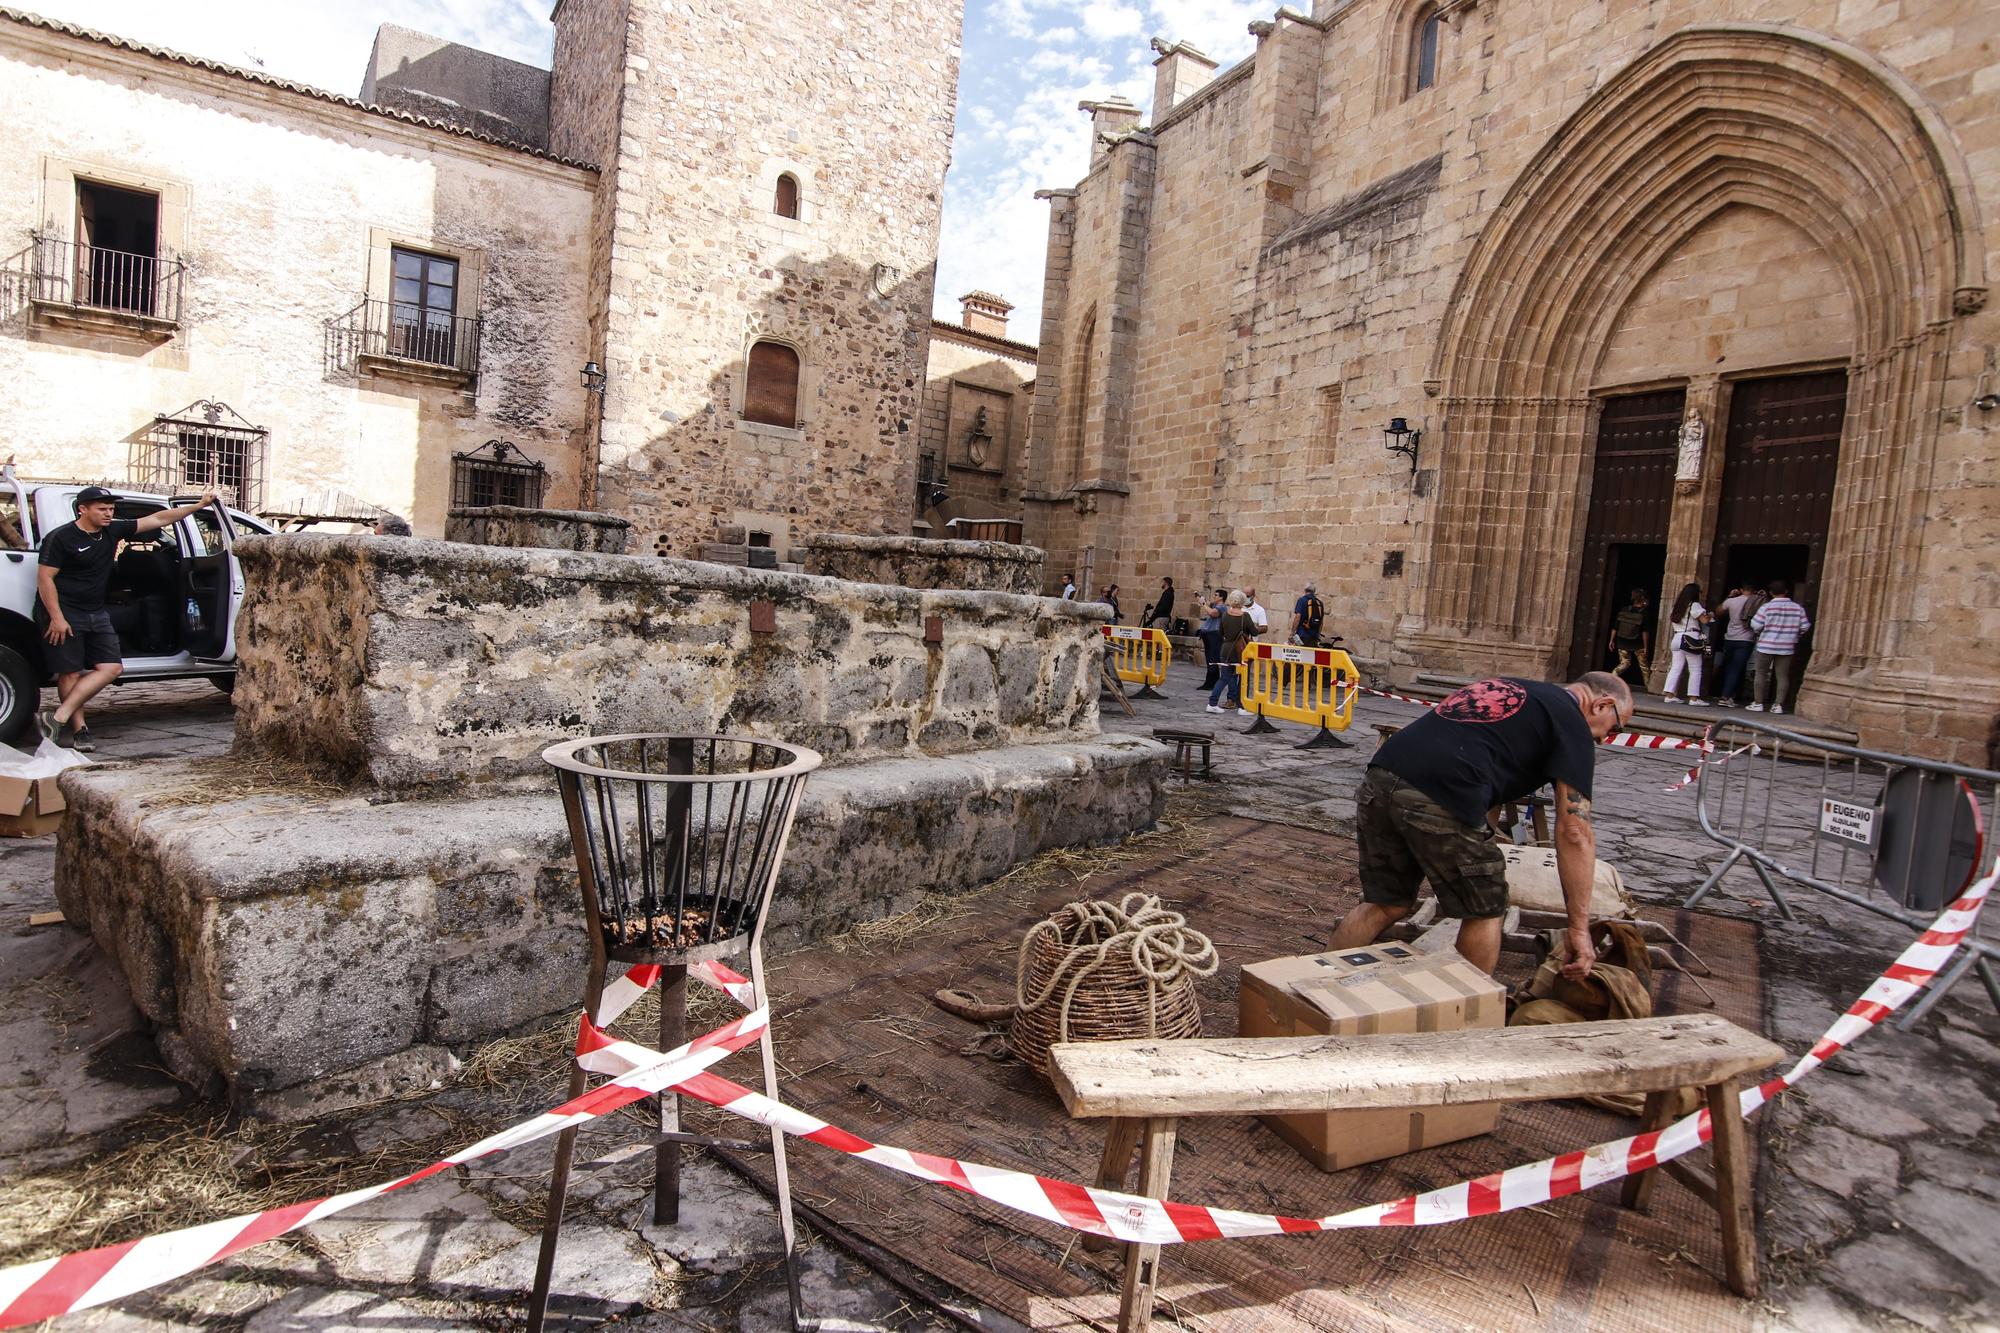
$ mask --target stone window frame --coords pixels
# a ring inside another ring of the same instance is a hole
[[[484,343],[483,296],[488,259],[485,249],[430,232],[410,231],[372,225],[367,230],[363,296],[365,301],[391,304],[393,296],[393,252],[399,248],[453,260],[458,264],[454,317],[480,321],[478,337]],[[393,358],[369,358],[363,369],[376,376],[469,384],[474,377],[451,368],[403,361]]]
[[[1419,9],[1411,21],[1408,39],[1410,49],[1406,57],[1408,67],[1405,100],[1436,87],[1440,79],[1443,54],[1444,11],[1441,5],[1433,4]],[[1424,50],[1427,41],[1429,45],[1429,69],[1425,69]]]
[[[1452,39],[1464,14],[1473,8],[1479,0],[1398,0],[1389,11],[1381,36],[1377,101],[1377,112],[1387,112],[1403,104],[1423,101],[1423,96],[1443,85],[1451,68]],[[1432,83],[1422,88],[1417,87],[1417,56],[1425,25],[1436,19],[1438,43]]]
[[[745,213],[753,214],[764,224],[775,228],[787,238],[802,240],[812,235],[818,218],[817,204],[809,188],[810,174],[798,161],[773,156],[763,163],[753,183],[749,186],[744,202]],[[775,204],[778,178],[790,174],[797,184],[798,217],[788,217],[776,211]]]
[[[785,440],[803,440],[813,420],[819,385],[819,377],[809,343],[779,330],[752,328],[743,340],[737,369],[731,378],[730,411],[735,430],[741,433]],[[751,350],[758,342],[773,342],[789,348],[798,355],[800,364],[796,409],[797,427],[786,427],[748,420],[743,416],[747,395]]]
[[[78,186],[80,181],[152,194],[159,199],[155,254],[162,260],[186,261],[192,190],[188,182],[137,169],[55,154],[41,155],[41,198],[38,212],[39,232],[71,244],[77,240]],[[110,312],[92,323],[100,326],[99,331],[127,334],[138,330],[118,327],[132,322]],[[184,325],[188,317],[185,292],[182,297],[180,320]]]

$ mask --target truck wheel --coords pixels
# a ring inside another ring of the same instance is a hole
[[[30,722],[39,705],[41,682],[33,667],[14,649],[0,645],[0,736],[10,740],[21,736],[29,727]]]
[[[226,695],[232,695],[236,681],[236,672],[214,674],[207,677],[211,684]]]

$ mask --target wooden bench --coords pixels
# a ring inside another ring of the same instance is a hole
[[[1053,1083],[1073,1118],[1110,1118],[1097,1186],[1122,1191],[1135,1148],[1142,1148],[1138,1194],[1167,1198],[1178,1119],[1189,1116],[1271,1114],[1544,1100],[1608,1093],[1646,1093],[1642,1131],[1670,1124],[1675,1089],[1701,1087],[1714,1121],[1712,1182],[1678,1160],[1666,1167],[1719,1211],[1728,1285],[1743,1297],[1755,1296],[1758,1282],[1747,1138],[1737,1097],[1750,1075],[1779,1061],[1785,1052],[1765,1039],[1711,1014],[1624,1021],[1359,1037],[1252,1038],[1057,1044],[1051,1051]],[[1127,1243],[1119,1330],[1132,1333],[1148,1328],[1154,1298],[1159,1246]],[[1649,1170],[1626,1179],[1621,1201],[1630,1208],[1644,1204],[1655,1174]]]

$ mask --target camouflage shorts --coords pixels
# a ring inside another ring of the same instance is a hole
[[[1507,905],[1505,860],[1493,830],[1484,826],[1473,828],[1459,822],[1427,795],[1386,769],[1370,767],[1357,793],[1357,832],[1362,900],[1375,905],[1413,907],[1420,881],[1429,880],[1444,916],[1476,919],[1502,916]]]

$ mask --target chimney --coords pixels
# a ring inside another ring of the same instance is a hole
[[[1078,104],[1080,109],[1091,113],[1091,164],[1093,168],[1102,160],[1108,150],[1103,136],[1119,134],[1136,126],[1139,119],[1139,110],[1121,96],[1116,95],[1102,102],[1083,101]]]
[[[968,331],[998,338],[1006,338],[1009,313],[1014,307],[1000,296],[984,291],[976,290],[959,297],[962,304],[962,324]]]
[[[1160,55],[1155,62],[1156,78],[1152,117],[1155,126],[1175,106],[1211,81],[1218,63],[1188,43],[1182,42],[1169,43],[1159,38],[1153,38],[1150,47]]]

